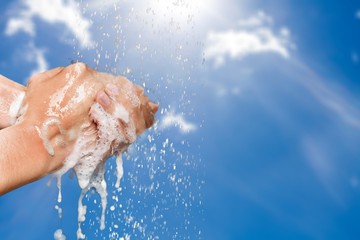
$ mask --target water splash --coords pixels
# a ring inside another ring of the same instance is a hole
[[[197,218],[201,218],[202,207],[203,167],[197,143],[193,142],[192,135],[180,134],[175,127],[162,129],[157,125],[122,154],[121,160],[113,158],[105,163],[105,176],[107,184],[107,202],[109,206],[105,212],[105,229],[98,232],[98,213],[101,209],[101,204],[96,195],[91,190],[83,196],[83,201],[87,208],[87,219],[81,224],[88,238],[106,239],[200,239],[202,234]],[[185,20],[171,19],[171,13],[162,14],[151,3],[136,4],[136,3],[114,2],[109,5],[103,4],[95,9],[84,5],[83,12],[93,19],[95,32],[95,50],[74,48],[74,58],[81,60],[91,59],[98,69],[108,71],[114,74],[123,74],[139,85],[146,86],[146,93],[163,106],[158,117],[160,121],[167,114],[175,111],[183,116],[195,118],[196,114],[191,101],[196,92],[192,87],[193,78],[192,73],[197,66],[203,64],[203,56],[196,60],[192,55],[193,47],[200,48],[204,45],[193,37],[192,30],[194,23],[194,17],[185,15]],[[188,7],[184,1],[178,1],[177,5],[171,6],[174,10],[180,7],[184,12]],[[120,184],[118,173],[120,173],[120,160],[123,166],[123,177]]]

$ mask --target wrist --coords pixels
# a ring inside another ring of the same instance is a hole
[[[49,157],[43,147],[41,141],[37,135],[36,130],[30,126],[25,124],[18,124],[4,129],[0,131],[0,153],[1,151],[0,160],[1,164],[0,169],[0,195],[41,178],[49,173],[50,165]]]
[[[21,152],[22,158],[26,159],[28,165],[28,171],[34,173],[31,177],[35,180],[47,175],[53,171],[53,169],[57,167],[52,155],[50,155],[46,149],[44,143],[34,125],[29,124],[25,122],[22,122],[13,126],[9,127],[11,132],[13,136],[16,136],[17,141],[19,145],[16,150]]]

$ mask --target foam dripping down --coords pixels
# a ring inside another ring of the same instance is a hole
[[[120,154],[119,153],[116,159],[117,178],[117,180],[115,184],[115,187],[118,188],[120,187],[120,182],[123,176],[124,171],[123,170],[123,164],[122,155]]]
[[[123,121],[129,114],[121,104],[117,103],[116,109],[121,112],[113,115],[108,114],[99,103],[94,103],[90,110],[90,117],[96,124],[96,130],[97,136],[95,141],[94,138],[95,131],[91,127],[91,123],[85,124],[81,133],[77,140],[73,150],[66,160],[63,168],[56,173],[58,182],[57,185],[59,189],[59,196],[58,201],[61,201],[61,176],[71,168],[73,168],[77,176],[79,185],[81,189],[81,193],[78,202],[78,222],[77,239],[84,239],[85,237],[81,229],[81,224],[85,221],[87,208],[82,202],[83,198],[90,189],[95,189],[99,194],[101,199],[102,211],[100,221],[100,228],[102,231],[105,227],[105,212],[107,204],[107,194],[105,176],[105,159],[108,155],[117,154],[117,176],[116,187],[120,188],[120,181],[123,175],[123,171],[121,154],[136,138],[136,130],[133,122],[128,119],[126,124],[119,125],[119,118]]]
[[[55,154],[54,149],[52,146],[48,137],[48,130],[50,126],[54,125],[58,127],[62,136],[65,132],[61,125],[61,122],[59,118],[55,117],[51,117],[44,122],[41,129],[37,126],[35,126],[35,128],[37,131],[43,143],[43,144],[49,155],[54,156]],[[65,144],[60,142],[57,144]]]
[[[120,189],[120,182],[123,175],[122,153],[130,144],[136,140],[137,135],[142,133],[154,123],[154,116],[159,106],[153,103],[145,96],[142,88],[133,84],[125,78],[117,77],[103,73],[96,73],[93,77],[100,79],[106,79],[110,82],[123,85],[120,89],[120,94],[115,91],[111,91],[114,102],[114,108],[112,114],[108,114],[98,103],[93,104],[89,112],[90,120],[81,126],[81,131],[72,133],[63,129],[61,119],[71,110],[92,94],[93,88],[83,83],[76,88],[76,93],[70,90],[85,69],[83,64],[77,63],[66,75],[66,84],[52,95],[49,100],[49,107],[46,112],[47,118],[42,124],[35,127],[44,146],[50,156],[56,156],[56,146],[66,145],[62,137],[69,136],[75,141],[74,148],[65,160],[63,167],[53,174],[57,177],[58,197],[58,203],[62,202],[61,183],[62,175],[71,169],[75,171],[81,191],[78,203],[78,225],[77,238],[82,240],[86,237],[81,230],[81,223],[85,221],[87,208],[82,202],[83,198],[90,189],[95,189],[101,197],[102,211],[100,222],[100,230],[105,229],[105,212],[107,204],[107,194],[105,176],[105,160],[112,155],[116,155],[117,173],[116,188]],[[14,99],[9,102],[8,107],[4,110],[4,114],[8,114],[9,124],[15,124],[22,121],[28,108],[28,104],[24,104],[25,92],[21,89]],[[50,129],[59,128],[60,136],[50,141]],[[67,239],[60,228],[54,234],[55,239]],[[61,218],[62,210],[59,204],[54,207],[58,212],[59,218]],[[4,107],[0,104],[0,114]],[[73,94],[68,102],[67,97],[72,94]],[[123,104],[118,103],[119,98]]]
[[[66,240],[66,236],[64,234],[61,229],[59,229],[55,231],[54,235],[54,239],[57,240]]]

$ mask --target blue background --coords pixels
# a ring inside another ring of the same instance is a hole
[[[108,1],[92,7],[92,2],[78,1],[82,16],[93,23],[89,30],[97,47],[84,47],[64,23],[47,21],[38,16],[32,18],[36,27],[34,36],[21,32],[9,36],[4,33],[10,19],[18,16],[26,1],[1,1],[0,6],[0,74],[23,84],[38,65],[32,49],[44,49],[44,56],[50,68],[68,64],[72,61],[82,61],[99,70],[123,75],[146,88],[149,96],[161,105],[157,116],[158,124],[139,138],[126,155],[121,191],[115,190],[115,159],[107,161],[108,202],[105,231],[99,231],[100,200],[96,192],[89,192],[84,202],[88,207],[87,219],[81,226],[88,239],[120,239],[128,234],[131,239],[360,239],[360,97],[360,31],[359,3],[355,1],[230,1],[195,1],[199,6],[191,6],[190,1],[154,2]],[[54,180],[47,186],[51,178],[47,177],[0,197],[0,239],[52,239],[55,230],[61,228],[69,239],[75,239],[77,226],[77,203],[80,190],[74,175],[70,173],[63,176],[63,201],[59,205],[63,211],[61,220],[54,208],[57,203],[57,188]],[[242,57],[225,55],[224,63],[217,67],[215,59],[207,56],[209,32],[223,33],[230,30],[252,33],[251,27],[241,28],[241,21],[256,16],[260,10],[272,19],[271,23],[262,23],[261,27],[269,29],[276,37],[283,26],[291,32],[286,38],[294,46],[284,45],[290,55],[287,59],[275,51],[251,52]],[[167,113],[180,114],[195,129],[183,132],[179,124],[163,125]],[[188,20],[187,11],[195,16]],[[120,60],[114,60],[117,53]]]

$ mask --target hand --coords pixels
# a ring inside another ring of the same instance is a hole
[[[72,151],[79,136],[88,136],[88,146],[95,145],[100,137],[99,132],[100,117],[94,107],[94,101],[119,122],[117,126],[119,132],[126,131],[126,127],[132,126],[135,134],[127,136],[125,141],[113,141],[110,149],[106,150],[103,160],[113,153],[122,151],[124,147],[134,141],[136,136],[152,125],[154,121],[154,115],[157,110],[158,106],[150,102],[148,98],[144,96],[141,88],[130,83],[127,79],[93,71],[84,64],[78,63],[65,67],[57,68],[32,77],[29,83],[24,102],[20,110],[18,120],[15,125],[2,130],[0,136],[0,149],[3,154],[0,158],[0,194],[40,178],[63,167],[65,160]],[[121,106],[127,109],[129,119],[126,124],[121,111]],[[9,90],[20,94],[26,89],[20,86]]]
[[[92,105],[90,112],[90,122],[86,123],[78,136],[78,141],[73,152],[67,160],[64,167],[55,174],[61,175],[71,168],[75,168],[80,186],[83,188],[88,185],[89,178],[93,173],[100,162],[106,160],[110,155],[119,154],[127,148],[130,144],[136,140],[137,135],[141,134],[144,130],[152,126],[154,122],[154,115],[158,109],[158,105],[153,103],[145,96],[142,88],[133,84],[125,78],[118,77],[103,73],[96,73],[100,79],[107,79],[107,84],[104,91],[100,91],[97,95],[96,100],[97,103]]]
[[[35,76],[30,79],[17,123],[25,128],[35,128],[40,139],[42,140],[44,148],[44,154],[48,156],[46,169],[46,173],[50,173],[61,167],[66,157],[72,150],[72,148],[84,124],[90,123],[88,112],[91,106],[94,103],[97,93],[105,88],[106,79],[97,79],[95,72],[82,63],[76,63],[65,68],[61,67]]]
[[[52,172],[62,166],[66,157],[72,151],[72,147],[80,135],[85,135],[94,142],[95,140],[99,139],[99,133],[96,125],[100,120],[95,111],[90,109],[93,105],[94,101],[98,102],[107,112],[118,120],[118,131],[124,133],[126,139],[112,143],[112,147],[104,158],[105,159],[116,151],[120,151],[126,146],[135,141],[137,135],[141,133],[152,125],[154,121],[154,115],[158,108],[156,104],[150,102],[148,98],[144,96],[142,88],[133,84],[125,78],[104,73],[95,72],[84,64],[78,63],[64,68],[57,68],[34,77],[30,80],[23,105],[23,114],[19,117],[19,122],[23,121],[27,124],[35,126],[41,138],[48,153],[51,157],[51,162],[50,171]],[[125,131],[130,126],[133,130]],[[124,112],[128,113],[128,116],[123,116]]]

